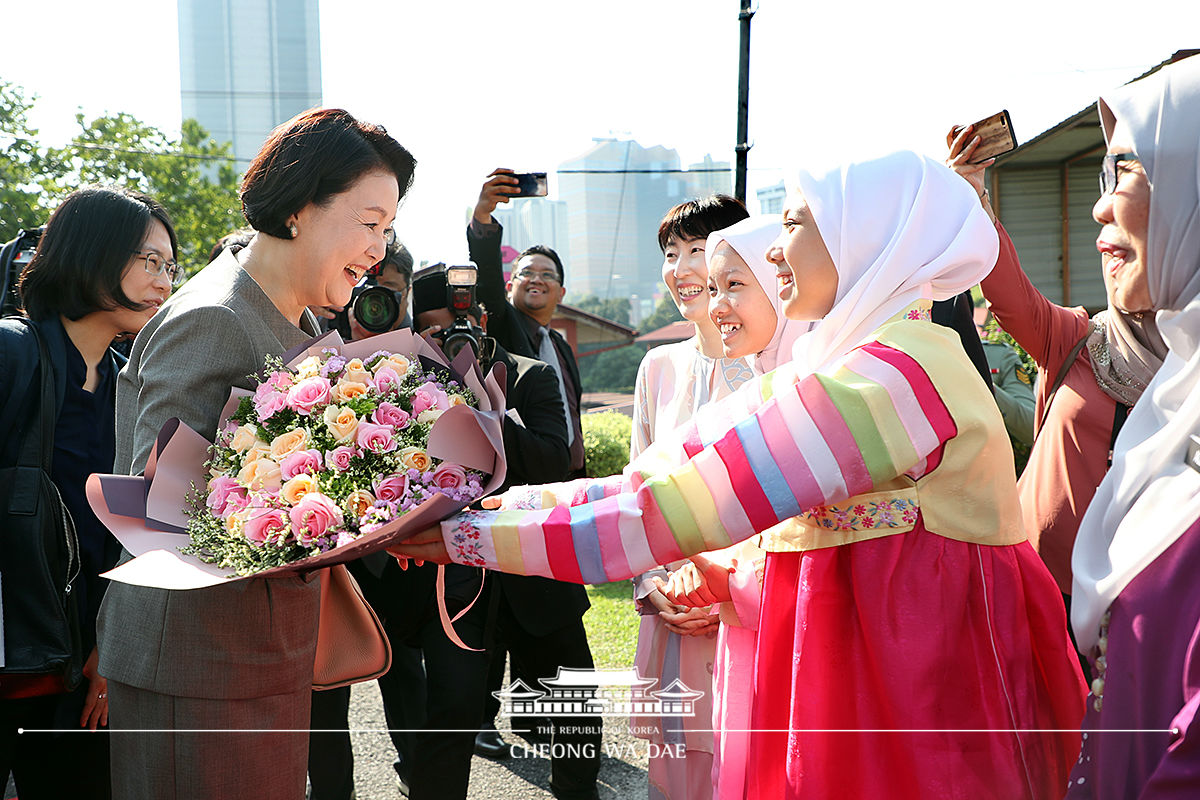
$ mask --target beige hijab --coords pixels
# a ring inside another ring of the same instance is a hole
[[[1186,462],[1189,436],[1200,433],[1200,57],[1192,57],[1103,96],[1100,109],[1107,138],[1118,118],[1129,127],[1137,153],[1151,184],[1148,226],[1147,280],[1158,328],[1169,349],[1163,363],[1129,417],[1116,442],[1113,465],[1095,495],[1081,524],[1072,559],[1073,589],[1071,621],[1080,650],[1086,653],[1097,642],[1100,618],[1120,592],[1200,518],[1200,473]]]

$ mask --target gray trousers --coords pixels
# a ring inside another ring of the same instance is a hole
[[[169,696],[108,680],[111,738],[110,744],[113,797],[128,800],[210,800],[251,797],[267,800],[301,800],[305,792],[311,690],[307,687],[298,693],[248,699],[210,699]]]

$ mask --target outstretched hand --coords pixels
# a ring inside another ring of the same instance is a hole
[[[482,186],[478,200],[473,213],[474,219],[482,224],[490,224],[492,220],[492,213],[499,203],[506,203],[510,201],[509,195],[519,192],[517,179],[513,177],[513,170],[505,168],[496,168],[488,177]]]
[[[435,524],[386,551],[400,561],[402,569],[407,569],[407,559],[413,559],[419,566],[426,561],[441,564],[450,564],[451,560],[446,549],[440,524]]]

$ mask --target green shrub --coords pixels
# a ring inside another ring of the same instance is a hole
[[[581,418],[585,456],[585,465],[587,476],[593,478],[603,477],[619,473],[629,462],[632,420],[627,416],[617,411],[606,411],[601,413],[585,414]]]

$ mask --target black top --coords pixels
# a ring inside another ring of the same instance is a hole
[[[57,418],[51,476],[73,518],[80,547],[82,580],[77,583],[82,638],[85,654],[95,645],[95,623],[106,582],[99,575],[115,566],[120,555],[120,544],[93,513],[85,494],[86,481],[92,472],[107,473],[112,471],[115,451],[115,371],[111,357],[102,358],[98,367],[98,382],[94,392],[85,391],[86,365],[82,356],[63,330],[66,358],[66,382],[64,398]],[[41,324],[61,327],[58,319]]]

